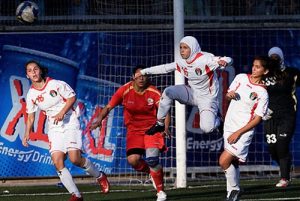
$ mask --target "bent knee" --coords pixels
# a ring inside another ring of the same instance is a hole
[[[215,128],[213,126],[207,125],[202,125],[201,130],[205,133],[209,133],[213,132]]]
[[[148,157],[145,159],[146,163],[150,166],[149,167],[153,168],[157,166],[159,163],[159,157],[157,156],[153,157]]]

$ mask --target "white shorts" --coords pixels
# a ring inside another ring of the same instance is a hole
[[[227,140],[227,139],[233,132],[224,131],[224,136],[223,134],[224,140],[224,149],[230,153],[234,156],[235,156],[240,160],[238,161],[244,162],[246,161],[249,149],[249,144],[250,146],[253,137],[254,131],[255,130],[251,130],[243,134],[237,142],[233,144],[229,144]]]
[[[56,151],[60,151],[66,153],[67,153],[68,150],[73,149],[77,149],[81,150],[82,146],[82,131],[79,129],[65,129],[62,131],[55,130],[51,131],[49,129],[48,135],[49,141],[49,145],[50,149],[49,150],[50,154],[51,154]]]

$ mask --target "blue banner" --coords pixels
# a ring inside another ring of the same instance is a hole
[[[0,108],[1,113],[0,118],[0,178],[11,177],[56,176],[55,168],[52,163],[48,148],[47,126],[44,114],[39,112],[36,115],[34,132],[31,133],[31,140],[28,148],[22,146],[21,141],[24,135],[26,113],[25,108],[25,98],[31,82],[26,78],[24,64],[33,58],[49,69],[49,76],[54,78],[63,80],[70,84],[76,91],[81,113],[80,119],[83,137],[83,146],[84,154],[94,162],[98,169],[110,174],[125,173],[134,169],[128,169],[125,150],[126,144],[125,136],[126,132],[123,122],[123,107],[116,107],[104,122],[101,130],[90,131],[88,127],[97,115],[106,104],[118,87],[129,81],[131,74],[131,68],[137,64],[156,65],[173,61],[173,32],[164,33],[160,35],[142,32],[104,32],[94,33],[85,32],[83,33],[51,33],[1,34],[0,41],[0,93],[1,97]],[[217,31],[196,31],[188,33],[197,37],[203,50],[219,55],[231,56],[234,60],[234,68],[219,72],[219,79],[221,84],[220,103],[221,112],[224,117],[228,105],[223,101],[225,93],[235,73],[251,71],[252,60],[255,55],[266,55],[269,48],[277,45],[283,48],[286,58],[286,64],[300,68],[299,45],[300,31],[292,30],[269,30],[263,31],[239,30]],[[187,120],[187,154],[189,167],[210,166],[218,166],[218,159],[223,147],[223,140],[221,135],[208,135],[202,134],[199,128],[199,117],[196,108],[188,107]],[[249,164],[255,164],[270,163],[270,158],[263,140],[262,130],[259,126],[258,133],[254,138],[249,153]],[[292,145],[294,158],[293,162],[296,166],[300,166],[300,146],[299,123],[297,123],[296,133]],[[163,164],[167,167],[175,167],[175,147],[171,147],[165,156]],[[78,175],[86,174],[80,169],[74,166],[68,160],[66,164],[73,174]],[[157,82],[166,85],[172,85],[171,80],[158,79]],[[167,145],[175,145],[175,137],[167,141]],[[160,48],[152,45],[164,43]],[[148,59],[157,57],[161,59]],[[299,88],[297,92],[299,98]],[[297,112],[298,120],[300,116]]]

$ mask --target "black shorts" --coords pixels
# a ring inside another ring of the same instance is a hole
[[[127,157],[133,154],[144,155],[145,154],[145,150],[140,148],[131,148],[133,149],[129,149],[126,153]]]
[[[273,144],[277,142],[278,141],[290,141],[294,133],[295,129],[296,119],[296,115],[295,113],[287,112],[281,112],[281,115],[277,115],[266,121],[264,121],[264,131],[266,139],[267,144]]]

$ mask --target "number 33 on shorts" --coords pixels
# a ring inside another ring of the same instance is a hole
[[[276,134],[267,134],[266,136],[267,142],[268,144],[272,144],[277,142]]]

